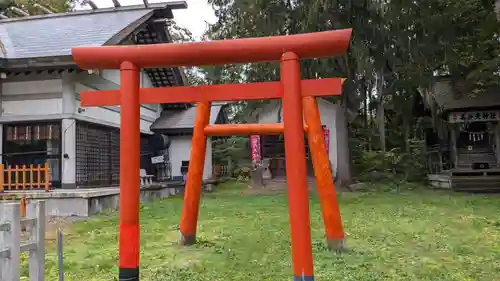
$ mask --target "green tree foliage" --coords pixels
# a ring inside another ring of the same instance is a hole
[[[19,17],[24,16],[20,14],[15,12],[12,8],[16,8],[22,10],[30,15],[39,15],[48,13],[44,9],[45,8],[54,13],[66,12],[70,11],[74,9],[75,5],[78,1],[76,0],[12,0],[0,0],[0,12],[9,17]],[[40,6],[44,7],[43,9]]]
[[[220,138],[214,141],[213,142],[214,146],[213,153],[214,157],[213,161],[219,163],[226,162],[228,158],[234,159],[240,162],[245,162],[250,163],[250,148],[249,141],[247,137],[234,136],[227,138]]]
[[[424,160],[414,154],[423,154],[422,130],[430,123],[423,119],[414,117],[413,111],[419,88],[431,85],[435,80],[435,74],[450,76],[456,96],[479,94],[485,89],[500,82],[498,73],[500,53],[499,37],[500,27],[493,0],[430,0],[416,1],[394,0],[366,0],[360,1],[342,0],[210,0],[219,19],[208,31],[206,35],[209,39],[225,39],[302,33],[347,28],[354,30],[348,53],[342,57],[303,61],[301,70],[304,78],[341,76],[346,78],[341,103],[345,108],[358,113],[357,117],[350,121],[351,141],[356,141],[358,145],[351,145],[355,164],[371,157],[363,154],[380,150],[391,158],[393,153],[414,157],[400,157],[401,161]],[[216,83],[239,81],[245,82],[275,80],[279,78],[278,64],[268,63],[220,67],[205,77]],[[239,104],[238,122],[243,122],[255,108],[261,107],[264,101]],[[359,172],[367,171],[366,167],[358,166]]]

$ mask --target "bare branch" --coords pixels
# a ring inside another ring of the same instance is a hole
[[[119,1],[117,0],[112,0],[112,1],[114,5],[114,7],[121,7],[121,5]]]
[[[23,10],[16,7],[10,7],[10,10],[16,14],[20,16],[29,16],[29,13]]]
[[[36,2],[33,6],[39,9],[45,13],[47,14],[51,14],[55,12],[53,11],[47,7],[41,5],[37,3]]]

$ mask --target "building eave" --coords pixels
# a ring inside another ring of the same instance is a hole
[[[193,128],[176,128],[174,129],[152,129],[151,131],[155,133],[160,133],[169,136],[176,136],[189,135],[189,136],[193,134]]]
[[[120,7],[91,10],[84,10],[61,14],[54,14],[12,19],[0,20],[0,22],[21,22],[44,19],[57,19],[66,17],[101,14],[137,10],[148,10],[131,22],[127,22],[124,28],[112,36],[104,45],[132,44],[138,45],[145,44],[172,43],[167,27],[168,20],[173,18],[172,9],[184,9],[188,7],[185,1],[174,1],[172,2],[158,3],[150,4],[145,7],[144,5],[124,6]],[[19,72],[48,69],[63,69],[76,67],[71,54],[64,54],[44,57],[37,57],[15,58],[15,56],[5,58],[0,60],[0,70],[14,72]],[[178,86],[184,85],[186,82],[185,78],[181,70],[177,68],[159,68],[157,69],[146,69],[144,70],[149,76],[155,87]]]
[[[76,66],[71,55],[65,56],[43,57],[28,58],[16,59],[6,59],[6,68],[10,71],[19,71],[27,69],[37,69],[58,68],[62,68]]]

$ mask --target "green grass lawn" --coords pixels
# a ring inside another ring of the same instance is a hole
[[[326,251],[318,199],[311,195],[311,210],[316,281],[351,280],[355,281],[380,280],[482,280],[500,280],[500,198],[496,195],[473,195],[425,190],[398,193],[345,193],[340,196],[341,208],[349,249],[342,256]],[[176,244],[182,203],[182,198],[170,198],[143,205],[141,211],[141,280],[153,281],[185,281],[268,280],[272,281],[291,280],[291,264],[287,202],[285,194],[260,195],[241,195],[242,186],[233,184],[203,197],[199,220],[198,237],[200,241],[197,246],[182,248]],[[107,213],[83,222],[75,223],[71,233],[65,237],[65,269],[67,281],[112,281],[117,275],[117,239],[118,221],[116,213]],[[57,280],[57,261],[54,246],[48,248],[47,280]]]

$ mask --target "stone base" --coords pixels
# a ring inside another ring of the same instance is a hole
[[[341,252],[345,251],[347,248],[345,238],[342,238],[338,239],[330,239],[326,241],[327,245],[327,246],[330,251]]]

